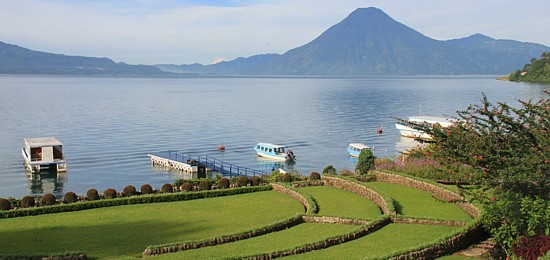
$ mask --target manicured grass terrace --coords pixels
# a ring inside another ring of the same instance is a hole
[[[307,253],[283,258],[286,259],[361,259],[378,258],[397,251],[408,249],[422,243],[430,242],[435,240],[454,231],[456,227],[435,226],[416,224],[390,224],[375,232],[361,238],[349,242],[324,249]]]
[[[322,239],[346,233],[360,228],[361,226],[332,224],[304,223],[289,229],[231,243],[191,250],[157,256],[155,259],[208,259],[226,257],[230,257],[245,256],[253,254],[269,253],[275,251],[294,248],[297,245],[301,245],[322,240]]]
[[[315,186],[311,187],[300,188],[304,191],[308,193],[318,202],[319,209],[318,215],[322,215],[337,216],[362,219],[373,219],[381,215],[382,213],[380,209],[376,204],[364,197],[348,191],[327,186]]]
[[[77,251],[86,253],[90,258],[111,259],[131,256],[140,258],[146,246],[177,241],[203,239],[225,234],[231,234],[263,226],[304,212],[303,206],[291,197],[280,193],[268,191],[222,197],[186,201],[119,206],[72,212],[60,213],[0,220],[0,235],[2,239],[0,250],[1,254],[29,254]]]
[[[469,215],[457,206],[451,203],[444,202],[433,197],[430,193],[420,190],[393,183],[379,182],[368,182],[366,185],[383,191],[389,194],[393,198],[396,203],[396,209],[398,213],[405,216],[414,217],[437,219],[452,220],[471,221],[472,219]]]

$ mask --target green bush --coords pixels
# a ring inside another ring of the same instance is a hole
[[[282,178],[281,181],[284,182],[292,182],[292,177],[289,173],[285,173]]]
[[[103,193],[103,198],[106,199],[113,199],[117,197],[117,193],[115,189],[111,188],[106,189]]]
[[[99,200],[100,198],[97,190],[95,189],[89,189],[86,194],[87,199],[90,201]]]
[[[132,196],[136,194],[136,189],[135,187],[131,185],[128,185],[124,187],[122,194],[124,197],[128,197]]]
[[[226,189],[230,187],[229,179],[225,178],[222,178],[218,180],[218,188],[222,189]]]
[[[181,187],[184,183],[185,181],[181,178],[179,178],[175,180],[173,184],[174,187]]]
[[[283,174],[280,170],[275,170],[277,171],[273,171],[269,177],[270,182],[279,182],[281,181],[283,176],[284,176],[284,172]]]
[[[373,169],[375,165],[375,157],[371,150],[369,149],[363,149],[360,153],[356,167],[356,172],[359,174],[368,174],[369,170]]]
[[[199,186],[200,190],[210,190],[211,188],[211,184],[209,180],[208,179],[204,179],[199,182]]]
[[[352,171],[347,169],[343,169],[340,171],[340,175],[345,176],[353,176],[356,174]]]
[[[142,194],[151,194],[153,193],[153,189],[151,185],[147,184],[145,184],[141,186],[140,190]]]
[[[321,179],[321,175],[317,172],[312,172],[310,175],[310,180],[317,180]]]
[[[247,176],[240,176],[237,181],[236,183],[238,187],[244,187],[248,186],[249,180]]]
[[[172,193],[173,191],[173,186],[171,184],[167,183],[165,183],[161,188],[161,190],[160,188],[161,193]]]
[[[251,185],[254,186],[258,186],[260,185],[262,180],[261,181],[261,177],[257,176],[252,176],[251,179]]]
[[[194,187],[194,185],[192,183],[188,182],[183,182],[183,183],[180,188],[181,188],[182,191],[186,191],[188,192],[193,191]]]
[[[9,210],[11,208],[11,204],[10,204],[9,200],[2,198],[0,198],[0,210]]]
[[[55,205],[56,203],[56,198],[53,194],[49,193],[43,196],[41,201],[43,206],[44,205],[46,206]]]
[[[68,204],[70,203],[74,203],[76,202],[78,198],[76,194],[73,192],[68,192],[64,195],[63,202]]]
[[[325,174],[333,174],[333,175],[337,173],[336,169],[331,165],[329,165],[324,168],[322,173]]]
[[[19,205],[23,208],[27,208],[35,206],[35,199],[31,196],[24,196],[20,201]]]

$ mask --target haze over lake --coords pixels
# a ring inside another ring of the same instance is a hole
[[[394,157],[398,155],[397,149],[404,145],[410,144],[410,140],[401,138],[395,128],[395,117],[404,118],[415,115],[455,115],[457,110],[464,110],[470,103],[480,103],[483,91],[493,103],[501,101],[517,105],[516,99],[540,98],[550,85],[517,83],[495,80],[495,76],[479,77],[383,77],[361,78],[270,77],[262,78],[234,77],[135,78],[28,76],[0,76],[0,177],[2,181],[0,197],[20,197],[30,194],[54,193],[60,195],[70,191],[83,194],[92,187],[101,192],[108,187],[120,190],[127,185],[140,186],[146,182],[157,188],[178,178],[189,178],[184,174],[151,166],[147,153],[169,150],[176,150],[195,155],[209,155],[236,165],[269,171],[276,167],[291,168],[305,175],[313,171],[320,171],[329,164],[339,169],[354,169],[356,162],[348,157],[345,147],[352,142],[359,142],[376,147],[375,155],[379,157]],[[53,136],[61,140],[68,165],[68,173],[55,176],[28,175],[24,170],[21,152],[23,138]],[[251,147],[258,142],[269,142],[289,146],[297,156],[297,164],[289,166],[258,159]],[[384,131],[380,136],[375,132],[381,124]],[[226,152],[217,151],[217,147],[224,144]]]

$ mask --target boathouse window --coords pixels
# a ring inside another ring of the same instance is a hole
[[[42,160],[42,147],[33,147],[35,148],[31,148],[31,160],[34,161],[38,161]]]

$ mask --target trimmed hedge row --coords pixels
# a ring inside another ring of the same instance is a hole
[[[330,237],[314,242],[296,246],[293,248],[276,251],[268,253],[234,257],[222,258],[223,259],[252,259],[256,260],[270,259],[300,254],[313,251],[327,248],[333,246],[348,242],[355,239],[360,238],[374,232],[383,227],[391,223],[391,218],[387,215],[383,215],[374,221],[361,227],[360,229],[352,231],[348,233],[336,236]]]
[[[251,186],[232,189],[203,191],[199,192],[181,193],[152,194],[139,196],[125,197],[120,198],[78,202],[70,204],[61,204],[50,206],[32,208],[28,208],[6,211],[0,211],[0,218],[12,218],[16,217],[37,215],[53,213],[76,211],[96,208],[126,205],[162,202],[168,202],[198,199],[225,196],[271,190],[272,186],[266,185],[268,186]]]
[[[346,190],[367,198],[379,206],[384,214],[396,215],[396,211],[393,199],[390,195],[382,191],[368,187],[363,183],[355,179],[350,177],[340,176],[323,176],[323,181],[324,179],[326,185]]]
[[[309,215],[318,213],[319,208],[316,202],[311,196],[311,195],[293,187],[283,183],[272,183],[273,190],[279,192],[289,195],[300,202],[306,209],[306,214]]]
[[[83,253],[79,252],[64,252],[66,253],[54,254],[47,254],[41,255],[37,254],[27,255],[0,255],[0,259],[7,260],[16,260],[14,259],[21,260],[75,260],[84,260],[88,259],[87,255]]]
[[[290,228],[304,222],[301,215],[296,215],[287,219],[258,228],[233,234],[216,237],[200,240],[169,243],[170,244],[154,245],[149,246],[143,251],[143,256],[149,256],[182,251],[217,245],[250,238]]]

